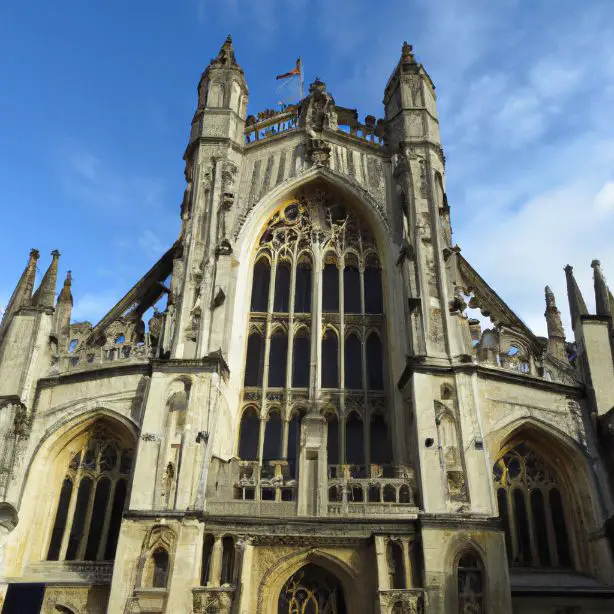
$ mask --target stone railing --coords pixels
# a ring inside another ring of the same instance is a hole
[[[149,334],[145,333],[143,341],[139,343],[125,342],[109,344],[99,347],[88,347],[72,352],[62,354],[53,362],[50,368],[51,374],[95,368],[106,365],[131,362],[135,363],[146,362],[152,359],[154,354],[154,348],[151,347]]]
[[[404,465],[330,465],[329,469],[328,482],[328,510],[330,515],[408,514],[416,507],[415,473],[412,467]]]
[[[232,607],[235,591],[235,587],[200,587],[192,589],[193,597],[193,614],[230,614]]]
[[[391,589],[389,590],[379,590],[380,614],[424,614],[424,591],[421,589]]]
[[[250,116],[246,119],[245,138],[246,144],[257,142],[273,136],[296,128],[298,120],[297,107],[290,107],[288,110],[277,112],[273,110],[265,111],[258,114],[258,117]]]
[[[287,460],[272,460],[261,465],[256,461],[239,461],[239,480],[235,483],[234,494],[234,499],[248,501],[259,500],[257,501],[291,502],[296,500],[297,481],[295,477],[295,468],[294,463]]]
[[[376,121],[375,117],[370,115],[366,116],[363,124],[358,119],[357,110],[340,107],[336,107],[338,127],[338,131],[343,132],[349,135],[375,145],[385,146],[384,133],[384,123],[381,119]]]

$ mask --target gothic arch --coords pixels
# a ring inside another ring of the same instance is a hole
[[[257,614],[277,614],[277,607],[279,594],[286,581],[304,566],[311,563],[325,569],[337,578],[343,590],[347,612],[357,612],[362,611],[362,605],[366,599],[364,583],[357,582],[358,576],[355,570],[342,560],[331,554],[318,549],[305,549],[305,550],[288,554],[280,559],[264,573],[258,588]]]
[[[94,410],[83,405],[80,412],[73,416],[60,419],[45,431],[31,457],[26,470],[21,495],[21,500],[38,500],[40,505],[28,509],[20,521],[20,525],[11,534],[11,538],[7,544],[7,555],[4,561],[10,561],[15,566],[21,565],[23,556],[33,557],[37,560],[46,560],[60,502],[60,496],[71,460],[71,443],[80,441],[97,424],[106,429],[121,443],[123,449],[136,451],[137,433],[134,423],[128,418],[112,410],[100,407]],[[32,546],[27,553],[12,552],[12,548],[23,538],[22,531],[28,531],[28,538]],[[125,480],[125,502],[129,500],[129,475]],[[11,566],[7,566],[5,572],[10,573]],[[116,481],[112,481],[112,487],[117,487]],[[92,496],[97,496],[95,487]],[[78,492],[73,483],[74,493]]]
[[[491,439],[489,443],[490,457],[495,464],[507,451],[511,451],[520,444],[524,444],[535,450],[548,463],[556,478],[562,495],[568,543],[571,553],[572,569],[587,573],[594,573],[594,557],[587,536],[599,527],[597,503],[592,493],[597,491],[594,475],[588,470],[586,453],[575,440],[555,427],[534,418],[521,418],[510,423],[491,434]]]

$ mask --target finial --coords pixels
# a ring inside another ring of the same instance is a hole
[[[594,271],[594,285],[596,309],[597,315],[611,316],[610,303],[609,296],[610,294],[605,277],[601,268],[601,264],[599,260],[595,259],[590,263]]]
[[[226,38],[226,43],[232,43],[232,39],[231,34],[228,34]]]
[[[546,304],[547,308],[552,308],[556,309],[556,303],[554,294],[550,287],[547,285],[545,288],[545,294]]]
[[[415,63],[415,58],[413,52],[413,46],[411,45],[406,41],[403,43],[402,50],[402,56],[403,58],[407,58],[411,63]]]
[[[56,259],[60,257],[61,254],[60,253],[57,249],[55,249],[51,252],[51,256]]]
[[[30,259],[33,260],[38,260],[40,256],[40,253],[38,249],[32,248],[30,251]]]

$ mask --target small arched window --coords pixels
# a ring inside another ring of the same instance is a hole
[[[324,312],[335,313],[339,312],[339,272],[335,254],[326,254],[325,261],[322,277],[322,308]]]
[[[486,611],[484,601],[484,576],[482,563],[478,555],[472,551],[468,551],[460,557],[457,567],[458,609],[459,613],[463,614],[471,612],[481,613]]]
[[[287,335],[285,331],[277,329],[273,334],[270,341],[269,362],[268,387],[284,387],[286,383],[287,351],[288,344]]]
[[[298,313],[309,313],[311,310],[311,297],[312,275],[312,267],[311,262],[308,256],[303,255],[297,264],[295,286],[295,300],[294,311]]]
[[[367,338],[366,346],[367,366],[368,387],[372,390],[381,390],[384,388],[383,375],[383,365],[382,346],[380,338],[377,333],[373,332]]]
[[[269,261],[263,257],[258,260],[254,267],[252,288],[251,307],[251,312],[268,312],[269,287],[270,283],[271,270]]]
[[[391,462],[390,445],[388,441],[388,434],[386,424],[382,415],[378,414],[372,414],[370,424],[370,462],[374,464],[386,464]]]
[[[352,412],[346,420],[346,462],[349,464],[364,465],[364,445],[363,422],[356,412]]]
[[[335,465],[339,464],[339,422],[336,414],[329,414],[327,417],[327,447],[328,465]]]
[[[210,578],[210,571],[214,541],[214,537],[210,533],[204,536],[203,547],[201,577],[201,586],[207,586]]]
[[[239,434],[239,447],[238,451],[239,457],[243,460],[258,460],[258,451],[260,420],[255,408],[249,407],[244,412],[241,419]]]
[[[357,257],[353,254],[347,254],[345,257],[345,265],[343,274],[344,282],[343,288],[344,300],[344,313],[361,313],[361,299],[360,276]]]
[[[567,512],[562,496],[563,489],[555,469],[530,442],[522,442],[508,449],[494,465],[493,472],[500,515],[505,531],[509,558],[512,565],[563,568],[573,568],[567,522]]]
[[[222,559],[221,582],[222,585],[227,584],[233,584],[234,580],[235,547],[233,538],[229,536],[225,536],[222,540]]]
[[[310,340],[306,330],[302,329],[294,338],[293,357],[292,387],[305,388],[309,387],[310,363]]]
[[[345,364],[344,374],[345,380],[345,388],[352,389],[363,389],[362,372],[362,343],[356,334],[351,334],[346,337],[344,354]]]
[[[263,339],[260,333],[256,332],[252,332],[248,337],[248,341],[244,382],[245,386],[262,386],[263,356]]]
[[[364,275],[364,284],[365,312],[371,314],[378,314],[383,313],[383,302],[381,278],[381,271],[377,257],[371,253],[367,259]]]
[[[279,412],[271,412],[266,423],[263,452],[263,461],[279,460],[281,456],[282,421]]]
[[[338,362],[338,339],[336,334],[333,330],[329,329],[325,332],[322,342],[321,384],[322,388],[339,388]]]
[[[290,263],[283,261],[277,264],[276,270],[275,283],[274,306],[273,308],[274,312],[285,313],[289,312],[290,284],[290,278],[291,274]]]
[[[389,574],[390,589],[405,589],[406,587],[404,562],[403,553],[401,545],[397,542],[390,540],[387,545],[387,559]]]
[[[153,564],[152,586],[155,588],[166,588],[168,583],[169,561],[169,556],[167,551],[163,548],[159,548],[152,554]]]

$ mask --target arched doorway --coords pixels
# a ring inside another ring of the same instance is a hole
[[[278,614],[347,614],[346,606],[341,583],[332,573],[317,565],[311,563],[302,567],[291,576],[281,589],[278,602]]]

